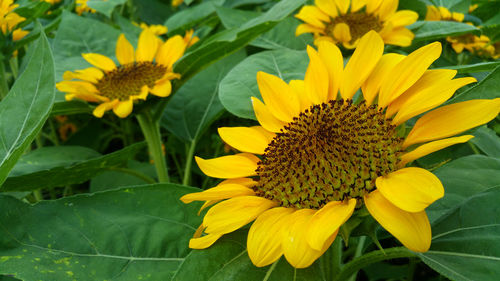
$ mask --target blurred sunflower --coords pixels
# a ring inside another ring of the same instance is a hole
[[[19,24],[25,20],[25,18],[20,16],[12,10],[14,10],[20,5],[16,4],[13,4],[13,0],[0,0],[0,28],[3,34],[8,34],[12,33],[12,40],[15,41],[19,40],[26,36],[30,32],[25,31],[20,28],[14,28]]]
[[[56,4],[61,2],[61,0],[41,0],[43,1],[51,4],[52,5]]]
[[[490,43],[490,38],[484,35],[477,36],[473,34],[464,34],[464,35],[452,37],[449,36],[445,39],[449,42],[456,53],[461,53],[464,49],[479,56],[484,57],[494,57],[495,51],[495,47]],[[463,13],[453,12],[444,7],[428,6],[427,7],[426,21],[448,21],[463,22],[465,16]],[[470,22],[465,23],[474,26],[474,24]]]
[[[354,1],[332,0],[315,0],[315,6],[308,5],[304,6],[295,17],[305,22],[297,27],[296,32],[296,36],[306,33],[313,33],[315,38],[315,45],[318,41],[325,40],[338,44],[342,44],[345,48],[355,48],[363,35],[372,30],[377,31],[386,44],[402,46],[409,46],[414,38],[414,34],[410,30],[405,27],[415,22],[418,18],[418,14],[413,11],[408,10],[396,11],[398,6],[398,0],[368,0]]]
[[[384,40],[373,30],[361,38],[354,53],[344,69],[342,54],[337,46],[327,41],[319,42],[318,51],[308,46],[309,63],[304,80],[293,80],[288,84],[275,76],[261,72],[257,73],[257,82],[264,102],[252,97],[254,111],[260,126],[218,128],[222,140],[243,153],[206,160],[196,157],[197,164],[207,176],[226,179],[215,187],[202,192],[187,194],[180,199],[184,202],[206,201],[202,208],[217,204],[209,209],[189,246],[196,249],[207,248],[223,235],[236,230],[255,220],[248,233],[247,248],[251,261],[259,267],[271,264],[284,255],[290,264],[297,268],[308,267],[327,250],[336,236],[339,228],[350,218],[356,208],[366,207],[370,214],[389,232],[411,251],[424,252],[429,249],[431,241],[431,228],[424,208],[443,196],[444,190],[440,180],[426,169],[405,166],[416,159],[454,144],[467,142],[472,135],[452,137],[471,128],[483,124],[496,117],[500,110],[500,99],[488,100],[474,100],[443,106],[428,112],[450,98],[458,88],[475,81],[472,77],[453,79],[457,71],[444,69],[427,70],[441,54],[441,44],[437,42],[425,46],[406,56],[393,53],[383,55]],[[398,129],[408,120],[425,112],[405,138]],[[353,102],[353,98],[360,88],[365,101]]]
[[[85,12],[95,13],[97,11],[94,9],[90,8],[87,4],[87,0],[76,0],[76,5],[75,10],[78,15],[80,15],[84,13]]]
[[[181,5],[184,1],[185,0],[172,0],[171,5],[173,7],[177,7]]]
[[[183,37],[176,35],[164,42],[153,34],[150,30],[146,29],[140,34],[136,51],[123,34],[119,36],[116,46],[116,57],[119,63],[118,67],[113,60],[103,55],[94,53],[82,54],[83,58],[95,67],[88,68],[72,72],[67,70],[63,76],[64,80],[56,84],[57,89],[66,93],[66,100],[77,98],[87,101],[100,103],[92,113],[97,117],[101,118],[106,111],[111,110],[118,116],[122,118],[126,117],[132,112],[134,100],[145,100],[149,93],[161,97],[165,97],[171,94],[171,80],[180,78],[180,75],[173,72],[173,64],[182,57],[187,46]]]

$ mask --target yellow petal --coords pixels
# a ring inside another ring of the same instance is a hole
[[[124,34],[121,34],[118,39],[116,46],[116,57],[120,64],[124,65],[126,64],[133,63],[134,61],[134,48],[126,38]]]
[[[325,242],[325,248],[320,251],[315,250],[309,246],[306,236],[308,231],[309,223],[315,211],[310,209],[300,209],[287,217],[287,224],[288,226],[283,233],[282,250],[288,262],[295,268],[304,268],[309,266],[325,252],[333,241],[337,233],[334,233],[330,239]]]
[[[343,74],[343,58],[342,54],[340,50],[334,43],[326,41],[319,41],[318,44],[318,52],[321,59],[326,67],[328,71],[329,81],[329,89],[328,100],[335,100],[338,95],[338,90],[340,86],[342,80]]]
[[[241,196],[246,196],[255,195],[253,190],[245,186],[237,184],[224,184],[205,190],[205,191],[187,194],[181,197],[180,200],[186,204],[196,201],[221,200]]]
[[[323,33],[323,29],[307,24],[302,24],[298,25],[295,32],[295,36],[297,36],[301,35],[305,33],[315,33],[313,34]]]
[[[295,93],[298,98],[300,105],[300,111],[302,112],[306,109],[310,108],[313,104],[312,102],[307,95],[305,89],[305,82],[302,80],[290,80],[289,85]]]
[[[439,21],[441,18],[441,16],[437,7],[430,5],[428,6],[427,7],[427,11],[425,20],[430,21]]]
[[[370,14],[374,12],[375,10],[379,8],[381,4],[384,0],[368,0],[366,6],[366,13]]]
[[[184,40],[179,34],[170,38],[163,44],[159,48],[158,53],[156,57],[156,61],[160,64],[166,66],[171,69],[174,63],[183,56],[186,47]]]
[[[112,109],[117,105],[119,101],[115,99],[115,100],[109,102],[105,102],[100,104],[94,109],[93,114],[95,116],[98,118],[102,118],[102,117],[106,111],[108,111]]]
[[[456,79],[449,81],[445,81],[448,83],[439,83],[423,90],[412,96],[403,104],[391,123],[398,125],[413,117],[436,107],[448,100],[454,93],[458,89],[470,83],[476,82],[476,79],[472,77],[465,77]]]
[[[410,10],[403,10],[395,13],[386,20],[394,27],[397,27],[410,25],[417,21],[419,15],[415,12]]]
[[[145,28],[141,33],[139,37],[138,44],[136,52],[136,61],[138,62],[147,61],[152,62],[157,52],[159,43],[158,39],[151,30]]]
[[[237,184],[242,185],[248,187],[252,187],[256,185],[257,183],[257,182],[250,178],[234,178],[232,179],[226,179],[219,183],[218,185],[231,184]]]
[[[328,203],[314,214],[309,223],[308,230],[306,238],[310,247],[316,250],[321,251],[324,247],[325,242],[329,240],[333,234],[337,232],[340,226],[348,220],[354,211],[357,199],[350,199],[348,202],[334,201]]]
[[[323,12],[329,16],[333,18],[337,17],[338,15],[337,7],[334,1],[328,0],[315,0],[315,6],[316,6]]]
[[[341,95],[343,99],[351,99],[360,87],[370,75],[380,59],[382,55],[384,47],[384,43],[378,34],[374,31],[370,31],[361,38],[355,51],[346,66],[343,77],[343,83],[340,88]]]
[[[257,74],[257,81],[261,95],[270,112],[277,118],[285,122],[291,122],[300,112],[300,103],[295,93],[288,84],[276,76],[259,71]]]
[[[362,92],[365,99],[367,105],[371,105],[376,97],[385,78],[391,73],[393,68],[406,56],[394,53],[390,53],[382,56],[380,60],[374,69],[371,75],[367,78],[365,82],[362,86]]]
[[[125,101],[120,101],[113,109],[113,111],[118,117],[123,118],[127,117],[132,111],[133,109],[133,100],[130,99]]]
[[[91,67],[84,69],[80,70],[76,70],[75,72],[68,71],[64,72],[63,77],[64,80],[68,80],[77,79],[82,80],[93,83],[97,83],[99,79],[101,79],[104,75],[102,71],[97,68],[93,67]]]
[[[349,26],[347,24],[343,23],[339,23],[334,25],[333,35],[337,41],[342,42],[350,42],[352,39],[350,32]]]
[[[336,5],[341,15],[342,13],[342,15],[346,14],[349,8],[350,4],[350,0],[335,0]]]
[[[376,180],[376,184],[377,188],[384,197],[397,207],[405,211],[414,213],[422,211],[431,204],[444,196],[444,189],[439,179],[433,174],[425,169],[414,167],[408,167],[393,172],[383,177],[378,177]]]
[[[306,71],[304,80],[305,86],[305,90],[309,98],[313,104],[320,104],[325,102],[328,100],[329,88],[329,78],[328,71],[326,67],[322,61],[318,53],[315,49],[310,46],[307,46],[307,51],[310,61],[308,67]]]
[[[116,68],[116,64],[109,58],[103,55],[94,53],[84,53],[86,54],[82,54],[83,58],[88,62],[93,65],[105,71],[111,71],[115,69]]]
[[[366,3],[370,1],[371,0],[351,0],[350,11],[350,13],[356,12],[358,11],[366,5]]]
[[[275,135],[274,133],[271,133],[260,126],[256,126],[252,127],[223,127],[218,129],[219,134],[223,141],[232,147],[238,149],[239,151],[252,153],[259,154],[263,154],[269,143]]]
[[[266,266],[275,262],[283,253],[281,245],[283,232],[286,227],[286,217],[295,211],[291,208],[278,207],[280,208],[273,208],[266,211],[259,216],[252,225],[248,233],[247,246],[248,254],[253,264],[258,267]]]
[[[469,135],[464,135],[464,136],[449,138],[431,142],[422,145],[413,150],[402,155],[399,165],[403,166],[412,161],[420,158],[434,152],[445,148],[452,145],[460,143],[465,143],[475,136]]]
[[[444,106],[430,112],[421,117],[410,132],[403,144],[404,148],[414,144],[440,139],[455,135],[488,122],[497,116],[500,111],[500,98],[490,100],[472,100]]]
[[[157,81],[157,82],[153,88],[154,89],[150,89],[150,92],[154,95],[158,96],[159,97],[166,97],[170,95],[171,93],[172,88],[171,81],[167,79],[163,79],[159,81]]]
[[[203,172],[205,174],[211,177],[220,178],[238,178],[243,177],[252,176],[256,175],[257,163],[261,160],[252,154],[248,153],[239,153],[239,154],[224,156],[207,160],[197,157],[195,159],[199,167]]]
[[[411,45],[412,41],[413,40],[415,36],[412,31],[404,27],[400,27],[393,29],[382,36],[385,43],[387,44],[405,47]]]
[[[377,190],[376,190],[365,196],[364,200],[367,208],[371,215],[390,233],[401,242],[404,246],[413,251],[418,252],[425,252],[429,249],[431,242],[431,229],[429,221],[425,211],[414,213],[404,211],[395,206],[390,202]]]
[[[277,205],[277,203],[262,197],[252,196],[239,196],[219,203],[210,209],[206,214],[204,218],[203,223],[206,227],[205,233],[222,234],[229,233],[238,229],[252,221],[263,212]]]
[[[398,0],[384,0],[380,5],[377,11],[378,16],[381,21],[385,21],[389,18],[396,12],[399,2]]]
[[[387,77],[382,84],[379,97],[379,106],[383,108],[393,101],[409,88],[424,74],[427,69],[441,54],[441,44],[438,42],[434,42],[418,49],[410,54],[394,67],[393,71]]]
[[[451,12],[446,8],[441,6],[439,7],[438,8],[439,12],[441,16],[441,19],[448,20],[451,18]]]
[[[267,106],[258,99],[254,97],[251,97],[252,105],[257,119],[260,124],[267,130],[271,132],[280,132],[281,128],[283,128],[286,124],[286,123],[278,119],[272,114]]]
[[[209,247],[219,239],[222,235],[223,234],[209,234],[198,238],[194,238],[190,239],[189,244],[189,248],[194,249],[205,249]]]
[[[80,92],[89,93],[94,93],[94,94],[98,93],[98,91],[94,84],[84,81],[61,81],[56,84],[56,88],[60,91],[62,92],[75,93],[82,93]]]
[[[299,13],[295,15],[295,17],[315,27],[323,29],[325,28],[325,26],[323,22],[329,22],[330,18],[318,8],[314,6],[306,5],[307,6],[303,6]]]
[[[464,20],[465,15],[461,13],[453,12],[452,11],[451,16],[454,21],[461,22]]]

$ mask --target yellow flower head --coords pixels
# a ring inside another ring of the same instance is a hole
[[[446,8],[445,7],[427,6],[427,10],[426,19],[424,20],[431,21],[451,21],[462,22],[464,19],[465,15],[462,13],[455,12],[451,12]]]
[[[28,31],[25,31],[19,28],[15,29],[16,26],[25,20],[25,18],[18,15],[18,14],[12,11],[20,5],[16,4],[13,4],[13,0],[0,0],[0,28],[3,34],[7,34],[12,33],[12,40],[16,41],[21,39],[29,33]]]
[[[444,195],[443,185],[435,175],[425,169],[405,166],[415,159],[457,143],[467,142],[472,135],[452,137],[495,118],[500,110],[500,100],[474,100],[448,105],[432,110],[450,98],[458,88],[475,81],[472,77],[453,79],[457,71],[444,69],[427,70],[441,54],[441,44],[437,42],[425,46],[406,56],[393,53],[383,55],[384,44],[380,35],[372,30],[361,38],[354,53],[345,67],[340,49],[332,42],[322,41],[318,44],[318,50],[308,47],[309,63],[304,80],[293,80],[287,83],[275,76],[262,72],[257,73],[257,81],[263,101],[253,97],[253,108],[260,126],[219,128],[219,135],[225,142],[243,153],[208,159],[195,158],[198,165],[207,176],[224,179],[219,185],[205,191],[186,195],[181,198],[182,202],[206,201],[202,208],[215,204],[205,215],[202,224],[188,246],[197,249],[207,248],[223,235],[236,230],[253,221],[248,234],[247,245],[249,257],[256,266],[265,266],[274,262],[282,255],[296,268],[308,267],[328,249],[343,224],[349,219],[355,210],[364,206],[379,223],[405,246],[413,251],[424,252],[429,249],[431,241],[431,229],[425,208]],[[423,113],[407,136],[400,135],[398,128],[408,120]],[[353,96],[361,89],[362,102],[353,102]]]
[[[78,15],[80,15],[85,12],[89,12],[94,13],[96,12],[96,10],[91,8],[87,5],[87,0],[76,0],[76,4],[75,11],[76,11]]]
[[[67,70],[63,76],[64,80],[56,84],[57,89],[66,93],[66,100],[77,98],[87,101],[100,103],[92,113],[97,117],[101,118],[106,111],[111,110],[118,116],[122,118],[126,117],[132,112],[134,100],[145,100],[149,93],[161,97],[167,97],[171,92],[171,80],[180,78],[180,75],[173,72],[173,64],[182,57],[187,46],[182,36],[176,35],[164,42],[153,34],[150,30],[146,29],[140,34],[136,51],[123,34],[119,36],[116,46],[116,57],[119,63],[118,67],[113,60],[103,55],[94,53],[82,54],[83,58],[95,67],[88,68],[72,72]]]
[[[168,30],[166,26],[162,25],[147,25],[146,23],[142,23],[139,25],[142,30],[148,29],[154,34],[158,36],[160,36],[166,34]]]
[[[409,10],[396,11],[398,6],[398,0],[355,0],[351,1],[341,0],[315,0],[315,6],[308,5],[303,7],[295,17],[305,22],[297,27],[296,32],[296,36],[306,33],[313,33],[315,38],[315,44],[318,45],[318,41],[326,40],[337,44],[341,44],[346,48],[350,49],[356,47],[361,37],[371,30],[377,31],[386,44],[402,46],[409,46],[414,37],[413,33],[405,27],[415,22],[418,18],[418,14]]]

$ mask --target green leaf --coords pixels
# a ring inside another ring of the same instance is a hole
[[[186,54],[177,64],[175,68],[175,72],[180,73],[183,77],[183,81],[187,80],[196,73],[214,62],[235,52],[246,45],[260,34],[269,30],[303,4],[306,0],[284,0],[276,4],[269,10],[261,16],[249,21],[240,27],[220,32],[209,38],[194,50]]]
[[[468,24],[464,23],[448,21],[418,21],[408,28],[412,29],[415,34],[414,42],[422,41],[427,40],[434,40],[447,37],[448,36],[456,36],[469,33],[472,33],[479,36],[481,31],[477,28]]]
[[[399,0],[398,10],[412,10],[418,13],[420,19],[425,19],[425,18],[427,11],[427,6],[423,1],[419,0]]]
[[[456,159],[433,172],[442,181],[445,191],[445,196],[431,205],[430,207],[426,209],[431,221],[433,221],[441,216],[448,211],[472,196],[496,186],[500,186],[500,179],[499,175],[500,167],[500,159],[479,155],[473,155]]]
[[[105,15],[109,18],[110,18],[112,13],[116,6],[124,4],[128,0],[109,0],[105,1],[99,0],[87,0],[87,5],[91,8],[96,10],[96,11],[101,13]]]
[[[138,177],[137,174],[132,174],[120,169],[116,169],[116,170],[104,172],[92,178],[90,184],[90,192],[95,192],[108,190],[115,189],[119,187],[124,187],[128,186],[141,185],[151,183],[144,180],[144,178]],[[140,162],[132,160],[129,160],[127,170],[146,176],[152,179],[156,178],[156,171],[154,165],[147,163]]]
[[[87,195],[72,196],[52,201],[43,201],[31,206],[9,196],[0,195],[0,274],[10,274],[25,281],[86,280],[169,280],[189,252],[187,243],[202,220],[196,214],[199,204],[184,204],[178,200],[184,194],[197,191],[198,189],[171,184],[155,184]]]
[[[234,233],[228,234],[221,238],[213,245],[207,249],[201,250],[193,250],[186,258],[172,279],[172,281],[195,280],[218,281],[225,281],[240,280],[243,275],[245,281],[260,281],[265,280],[270,281],[293,280],[300,281],[324,280],[320,272],[318,262],[305,269],[296,269],[289,265],[283,256],[277,264],[261,268],[254,266],[248,256],[246,249],[246,242],[247,230],[241,230]]]
[[[26,155],[27,159],[21,162],[21,167],[16,169],[14,175],[8,177],[0,190],[3,191],[25,191],[61,186],[65,186],[69,184],[76,184],[84,182],[98,174],[114,167],[121,167],[126,166],[128,159],[131,159],[140,150],[144,148],[144,143],[139,143],[127,147],[121,150],[105,155],[101,156],[95,153],[91,153],[87,149],[83,156],[78,154],[84,150],[84,147],[71,152],[74,147],[48,147],[38,152],[34,151],[35,156]],[[36,163],[29,159],[37,159]],[[60,160],[65,157],[65,161]],[[51,151],[54,155],[50,155]],[[61,148],[59,153],[58,148]]]
[[[54,90],[55,86],[54,77],[54,62],[48,41],[43,32],[32,49],[33,53],[27,56],[29,61],[25,70],[18,78],[8,94],[0,103],[0,185],[4,182],[12,168],[40,131],[49,115],[54,99]]]
[[[165,23],[169,30],[168,35],[178,34],[187,29],[191,28],[198,23],[204,20],[208,17],[215,12],[216,7],[222,5],[223,1],[219,0],[215,0],[211,1],[207,1],[197,5],[188,8],[176,13],[167,19]]]
[[[163,3],[167,1],[151,0],[131,0],[131,3],[134,10],[133,13],[134,15],[139,17],[139,20],[148,24],[163,24],[166,18],[168,18],[173,12],[169,0],[168,3]]]
[[[69,115],[85,113],[91,113],[92,109],[90,105],[85,102],[78,100],[74,100],[70,101],[63,101],[55,102],[53,107],[51,113],[52,116],[59,115]]]
[[[256,73],[260,71],[276,75],[287,82],[294,79],[303,79],[308,62],[307,51],[299,51],[287,49],[279,50],[261,52],[247,58],[231,70],[225,78],[221,81],[220,87],[219,96],[223,105],[228,111],[237,116],[244,118],[255,119],[250,97],[261,97],[256,80]]]
[[[423,261],[432,268],[451,280],[464,281],[476,280],[480,281],[497,280],[500,275],[500,224],[500,207],[498,203],[500,196],[500,186],[473,196],[434,223],[432,228],[433,232],[433,238],[431,248],[428,252],[418,254]]]
[[[492,130],[485,126],[483,126],[475,131],[473,135],[476,136],[470,140],[476,146],[487,155],[491,157],[500,158],[500,137]]]
[[[64,11],[60,25],[53,42],[53,48],[56,65],[56,81],[62,80],[62,76],[65,71],[70,70],[83,69],[91,66],[82,57],[81,53],[97,53],[114,58],[116,41],[119,35],[119,31],[110,26],[95,20],[78,16],[70,12]],[[59,98],[63,99],[62,93]]]
[[[441,67],[439,68],[446,69],[453,69],[457,70],[459,74],[464,73],[470,73],[483,72],[490,71],[494,69],[499,66],[500,66],[500,61],[496,61],[492,62],[484,62],[466,65],[457,65]]]
[[[224,108],[220,102],[218,95],[220,82],[229,71],[233,67],[245,57],[245,53],[241,51],[219,61],[202,71],[196,75],[181,87],[168,103],[161,120],[161,125],[175,135],[181,139],[188,142],[197,140],[204,128],[208,126],[214,118],[222,112]]]
[[[489,75],[473,87],[455,97],[447,102],[447,104],[455,103],[468,100],[475,99],[487,99],[500,98],[500,91],[497,90],[500,88],[500,66],[496,67]]]

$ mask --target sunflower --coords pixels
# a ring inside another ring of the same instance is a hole
[[[183,37],[178,35],[171,37],[165,43],[153,34],[150,30],[146,29],[141,32],[138,42],[138,46],[136,51],[122,33],[119,37],[116,46],[116,57],[119,63],[118,67],[113,60],[100,54],[92,53],[82,54],[83,58],[94,67],[72,72],[67,70],[63,76],[64,80],[56,84],[57,89],[66,93],[66,100],[77,98],[87,101],[100,103],[92,113],[97,117],[101,118],[106,111],[111,110],[118,116],[122,118],[126,117],[132,112],[134,100],[145,100],[149,93],[161,97],[165,97],[171,94],[171,80],[180,78],[180,75],[173,72],[173,64],[183,55],[187,45]]]
[[[479,56],[486,57],[492,57],[495,52],[495,48],[491,45],[490,38],[484,35],[477,36],[472,34],[464,34],[464,35],[453,37],[448,36],[446,39],[449,42],[456,53],[461,53],[464,49]],[[449,11],[446,7],[427,6],[427,12],[425,20],[430,21],[448,21],[463,22],[465,17],[464,13],[453,12]],[[465,23],[474,26],[474,24],[470,22]]]
[[[15,29],[16,26],[25,20],[25,18],[18,15],[18,14],[12,11],[20,5],[16,4],[13,4],[13,0],[0,0],[0,28],[3,34],[7,34],[12,33],[12,40],[15,41],[19,40],[26,36],[30,32],[20,29],[22,28]]]
[[[90,8],[87,4],[87,0],[76,0],[76,5],[75,10],[79,16],[85,12],[95,13],[97,11],[94,9]]]
[[[402,46],[409,46],[414,38],[414,34],[410,30],[405,27],[415,22],[418,18],[418,14],[413,11],[408,10],[396,11],[398,6],[398,0],[372,0],[354,1],[332,0],[316,0],[314,6],[308,5],[304,6],[295,17],[305,22],[297,27],[296,32],[296,36],[306,33],[313,33],[315,38],[316,46],[318,41],[325,40],[340,44],[349,49],[356,47],[361,37],[371,30],[378,32],[386,44]]]
[[[428,70],[428,66],[441,55],[441,44],[437,42],[425,46],[406,56],[393,53],[383,55],[384,44],[382,39],[375,31],[370,31],[360,39],[358,46],[344,69],[342,53],[335,44],[325,41],[319,43],[318,50],[308,47],[309,63],[304,80],[293,80],[288,83],[273,75],[257,72],[257,81],[263,102],[252,96],[253,109],[260,126],[219,128],[219,134],[223,141],[242,152],[212,159],[195,158],[199,167],[207,176],[224,179],[219,185],[202,192],[187,194],[180,199],[184,202],[206,201],[202,209],[214,204],[205,215],[202,223],[188,245],[195,249],[207,248],[223,235],[236,230],[253,221],[248,234],[247,247],[250,259],[258,267],[269,265],[284,255],[290,264],[297,268],[308,267],[329,248],[339,229],[351,216],[356,209],[365,208],[389,232],[411,251],[424,252],[429,249],[431,241],[431,229],[425,208],[444,195],[443,186],[437,177],[425,169],[405,166],[416,159],[454,144],[468,142],[472,135],[452,137],[471,128],[483,124],[496,117],[500,110],[500,100],[474,100],[443,106],[422,115],[405,138],[401,131],[406,121],[438,106],[451,97],[458,88],[475,81],[472,77],[452,79],[457,71],[444,69]],[[356,96],[364,100],[354,103],[353,99],[360,88],[362,92]]]

